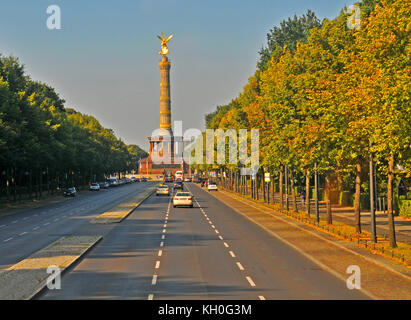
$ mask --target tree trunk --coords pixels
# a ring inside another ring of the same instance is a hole
[[[280,166],[279,181],[279,189],[280,203],[280,207],[282,211],[284,203],[283,198],[283,168],[284,170],[283,166]]]
[[[310,172],[308,169],[306,172],[306,192],[305,203],[307,216],[310,217]]]
[[[393,155],[389,158],[388,167],[388,175],[387,196],[387,206],[388,216],[389,234],[390,247],[395,248],[397,247],[396,241],[395,230],[394,220],[393,203],[393,191],[394,169],[394,157]]]
[[[332,217],[331,202],[330,197],[331,199],[331,183],[329,174],[327,174],[326,177],[326,193],[327,199],[326,199],[327,217],[327,224],[332,224]]]
[[[294,212],[298,212],[297,201],[296,194],[294,186],[294,181],[293,172],[294,171],[290,170],[290,178],[291,190],[291,194],[293,201],[293,210]]]
[[[361,210],[360,205],[361,185],[361,164],[359,161],[356,165],[356,170],[355,191],[354,209],[355,213],[355,224],[357,234],[362,232],[361,225]]]

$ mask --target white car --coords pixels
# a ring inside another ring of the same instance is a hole
[[[174,208],[178,206],[188,206],[192,208],[193,206],[193,196],[188,192],[177,192],[173,198],[173,206]]]
[[[211,182],[210,184],[209,182],[207,189],[209,190],[207,191],[211,191],[215,190],[213,191],[218,191],[218,189],[216,183]]]
[[[169,196],[170,194],[169,187],[166,185],[161,185],[159,186],[158,186],[156,190],[156,194],[157,196],[161,195],[165,195]]]
[[[100,185],[97,183],[92,183],[89,188],[90,191],[99,191],[100,189]]]

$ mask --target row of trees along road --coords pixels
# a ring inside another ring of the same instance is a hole
[[[290,183],[309,196],[315,166],[319,172],[321,185],[325,182],[325,196],[327,207],[327,223],[332,224],[331,202],[350,192],[354,193],[352,204],[355,208],[357,232],[361,232],[361,209],[370,204],[370,180],[368,176],[370,157],[376,167],[378,192],[386,194],[390,243],[392,247],[396,247],[393,200],[393,183],[398,180],[407,181],[410,176],[410,150],[411,130],[410,89],[411,59],[410,30],[411,0],[365,0],[360,4],[361,12],[361,28],[352,30],[347,27],[347,20],[350,16],[344,8],[337,18],[320,22],[313,12],[284,21],[267,34],[268,45],[260,51],[261,58],[256,71],[249,79],[239,96],[226,105],[217,107],[216,111],[205,116],[207,128],[260,129],[260,176],[266,170],[272,171],[283,185],[284,167],[288,168]],[[229,170],[238,171],[240,166],[228,165]],[[206,165],[197,167],[203,170],[209,170]]]
[[[26,198],[41,197],[46,191],[49,195],[61,188],[70,186],[83,187],[89,182],[103,179],[105,175],[119,174],[132,170],[138,171],[137,161],[141,157],[146,156],[146,152],[135,145],[127,145],[115,136],[113,130],[104,128],[94,117],[80,113],[72,109],[64,107],[65,101],[61,99],[54,89],[45,84],[31,80],[29,76],[25,74],[24,68],[15,57],[0,57],[0,199],[7,201],[18,201]]]

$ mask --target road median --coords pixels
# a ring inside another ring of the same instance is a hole
[[[89,221],[92,224],[103,224],[118,223],[123,220],[130,214],[150,196],[155,191],[157,186],[152,186],[148,188],[144,192],[140,193],[124,202],[96,217]]]
[[[0,274],[0,300],[28,300],[32,298],[47,285],[47,279],[52,275],[47,272],[49,267],[56,266],[62,272],[71,265],[103,238],[100,236],[65,236],[9,268]]]

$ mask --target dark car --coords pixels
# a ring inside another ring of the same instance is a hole
[[[143,182],[147,182],[147,178],[146,177],[142,177],[141,180]]]
[[[173,188],[174,190],[177,189],[183,190],[184,189],[183,184],[184,183],[180,181],[176,181],[175,183],[174,181]]]
[[[108,189],[110,186],[111,185],[107,182],[100,182],[98,183],[101,189]]]
[[[63,191],[63,196],[69,196],[73,197],[76,196],[76,191],[75,187],[70,187],[72,188],[68,188]]]

